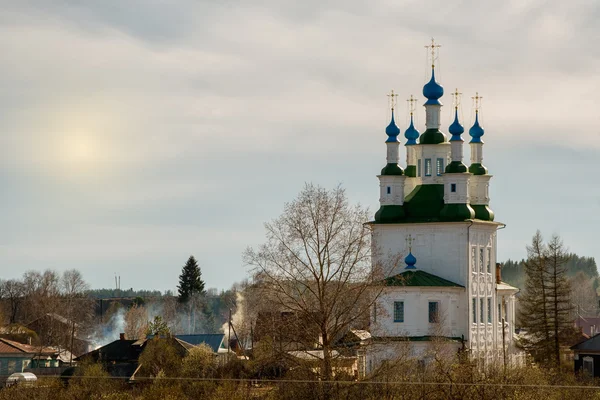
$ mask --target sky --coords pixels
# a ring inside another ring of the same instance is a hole
[[[397,122],[403,131],[408,126],[404,100],[412,94],[424,102],[421,89],[429,77],[425,46],[433,37],[441,44],[437,79],[445,88],[442,129],[451,124],[451,92],[457,87],[463,94],[462,118],[467,130],[474,120],[470,99],[477,91],[483,98],[481,117],[485,130],[484,162],[491,174],[491,206],[498,220],[508,225],[498,235],[498,259],[520,259],[537,228],[547,237],[557,232],[571,251],[600,259],[596,236],[600,220],[600,177],[597,171],[600,151],[600,115],[596,96],[600,90],[599,3],[594,0],[513,0],[498,2],[466,1],[280,1],[115,0],[93,1],[21,1],[0,1],[0,187],[0,279],[18,278],[28,269],[78,269],[93,288],[114,287],[114,274],[121,275],[121,288],[175,290],[182,265],[192,253],[199,261],[207,287],[225,289],[249,276],[240,253],[265,241],[263,224],[277,217],[308,181],[330,188],[342,183],[351,202],[368,206],[373,214],[378,209],[378,173],[385,163],[385,129],[390,117],[386,94],[393,88],[399,95]],[[417,129],[424,131],[424,108],[417,107]]]

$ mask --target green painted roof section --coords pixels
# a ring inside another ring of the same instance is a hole
[[[453,161],[447,165],[445,169],[445,173],[465,173],[467,172],[467,168],[465,164],[464,164],[460,161]]]
[[[431,221],[431,222],[439,220],[441,211],[444,206],[444,185],[419,185],[405,198],[404,207],[405,209],[407,222],[414,222],[419,221],[424,222]]]
[[[382,223],[388,223],[395,222],[404,218],[405,216],[405,212],[403,206],[399,205],[386,205],[380,207],[380,209],[376,212],[375,217],[375,221]]]
[[[421,135],[419,139],[419,144],[437,144],[447,142],[447,138],[446,135],[436,128],[431,128],[424,131]]]
[[[468,204],[446,204],[442,210],[440,214],[441,219],[445,221],[462,221],[475,218],[476,214],[472,207]]]
[[[432,184],[434,185],[418,185],[405,199],[403,206],[397,205],[391,205],[381,206],[376,213],[374,222],[383,224],[392,223],[415,223],[438,222],[460,222],[474,219],[485,221],[494,221],[494,212],[486,205],[454,204],[444,204],[444,185]]]
[[[375,342],[401,342],[405,341],[416,342],[438,340],[443,339],[441,340],[455,341],[462,342],[464,339],[460,337],[442,336],[434,336],[426,335],[424,336],[401,336],[381,337],[377,336],[371,337],[371,340]]]
[[[475,218],[478,219],[486,221],[493,221],[494,219],[494,214],[492,210],[490,209],[488,205],[471,205],[471,206],[475,212]]]
[[[409,177],[416,177],[416,171],[417,173],[416,166],[417,165],[407,165],[406,169],[405,170],[405,175]]]
[[[474,175],[485,175],[488,173],[488,169],[486,167],[479,163],[472,163],[469,168],[469,172],[473,174]]]
[[[396,163],[388,163],[381,171],[381,175],[387,175],[385,176],[396,175],[404,175],[404,172],[400,166]]]
[[[386,278],[384,281],[386,286],[416,287],[457,287],[464,288],[464,286],[455,283],[424,271],[416,269],[418,270],[407,270],[404,272],[391,277]]]

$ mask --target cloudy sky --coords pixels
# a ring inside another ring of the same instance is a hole
[[[121,275],[121,288],[174,289],[181,267],[191,253],[199,259],[208,287],[226,288],[248,275],[240,256],[244,248],[263,242],[263,223],[279,215],[285,202],[294,198],[306,181],[332,187],[341,182],[352,201],[377,209],[378,183],[375,176],[385,162],[384,129],[389,119],[386,94],[393,87],[402,100],[413,94],[422,99],[421,89],[427,78],[426,45],[432,36],[441,44],[439,79],[446,89],[443,125],[451,123],[450,92],[456,87],[465,94],[463,115],[466,126],[473,122],[469,98],[477,91],[483,96],[484,159],[493,176],[491,207],[507,228],[499,233],[499,259],[525,257],[525,245],[538,227],[547,236],[558,232],[572,251],[600,259],[596,235],[600,220],[600,178],[597,171],[600,151],[599,75],[600,67],[600,4],[595,0],[549,1],[337,1],[154,1],[150,0],[38,1],[3,1],[0,17],[0,206],[0,278],[20,277],[26,269],[79,269],[94,288],[114,286],[114,273]],[[398,121],[401,129],[406,129],[406,111],[402,106]],[[424,110],[418,107],[419,130],[423,130]]]

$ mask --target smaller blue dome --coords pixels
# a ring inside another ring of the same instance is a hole
[[[443,87],[438,83],[436,82],[435,77],[434,68],[432,68],[432,75],[430,81],[424,85],[423,90],[423,94],[428,100],[424,105],[441,105],[438,99],[442,97],[444,93]]]
[[[386,128],[385,132],[388,137],[388,138],[385,143],[390,142],[396,142],[398,141],[397,137],[400,133],[400,129],[399,128],[396,124],[394,118],[394,113],[392,109],[392,115],[390,123]]]
[[[462,137],[461,136],[463,132],[464,134],[464,129],[462,125],[460,123],[458,119],[458,110],[455,110],[455,118],[452,124],[450,125],[448,130],[450,134],[452,134],[450,141],[463,141]]]
[[[417,260],[416,261],[416,257],[411,253],[413,252],[409,252],[405,259],[405,263],[408,265],[404,268],[407,269],[416,269],[415,265]]]
[[[407,140],[406,145],[416,145],[417,143],[417,139],[419,138],[420,134],[418,130],[414,128],[413,120],[413,116],[411,115],[410,125],[409,126],[405,132],[404,135]]]
[[[469,129],[469,134],[472,138],[473,139],[469,142],[472,143],[483,143],[481,139],[481,138],[484,134],[484,130],[480,125],[478,119],[478,113],[476,113],[476,118],[473,126]]]

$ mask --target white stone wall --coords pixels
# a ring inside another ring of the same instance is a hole
[[[450,155],[451,146],[448,142],[444,143],[427,145],[420,145],[416,146],[417,168],[417,184],[443,184],[443,173],[446,167],[451,160]],[[442,175],[437,175],[437,159],[443,159],[442,171]],[[426,176],[426,164],[428,159],[431,160],[431,176]],[[419,176],[419,170],[418,166],[420,162],[421,166],[421,176]]]
[[[444,204],[470,204],[470,200],[469,181],[471,174],[459,173],[454,173],[450,174],[444,174]],[[456,191],[452,193],[451,188],[452,183],[456,185]]]
[[[465,288],[389,287],[380,296],[372,313],[371,324],[371,334],[376,337],[404,337],[427,336],[445,336],[455,337],[466,336],[468,332],[460,327],[465,327],[464,314],[460,310],[464,308]],[[404,322],[394,322],[394,302],[402,301],[404,305]],[[429,323],[429,302],[438,302],[439,318],[439,323]]]
[[[492,176],[493,175],[472,175],[469,180],[470,204],[479,205],[489,205],[490,201],[489,192],[489,182]]]
[[[442,289],[437,289],[437,294],[426,288],[420,288],[414,291],[396,289],[392,292],[386,292],[381,301],[389,307],[393,307],[393,297],[405,296],[405,324],[393,324],[393,308],[385,309],[390,314],[388,324],[373,326],[373,335],[388,334],[394,336],[407,335],[418,336],[427,335],[428,326],[413,322],[410,312],[420,312],[427,322],[429,296],[439,295],[442,308],[447,310],[451,328],[450,336],[464,336],[473,353],[489,358],[497,357],[498,352],[502,347],[502,339],[497,307],[499,300],[497,296],[495,276],[497,229],[500,224],[491,222],[474,221],[468,222],[425,223],[413,224],[387,224],[373,225],[373,259],[375,263],[389,269],[387,275],[392,276],[404,271],[405,265],[403,259],[408,253],[406,238],[410,235],[413,239],[412,252],[417,259],[416,267],[422,270],[464,286],[466,289],[451,296]],[[510,334],[505,336],[506,341],[512,343],[512,331],[514,327],[514,296],[507,296],[509,318]],[[419,304],[414,310],[409,306],[409,302]],[[473,312],[473,298],[475,302],[475,316]]]
[[[387,151],[387,155],[386,159],[387,163],[392,163],[397,164],[399,161],[399,142],[386,142]]]
[[[407,176],[401,175],[386,175],[384,176],[380,175],[378,177],[380,181],[380,205],[403,205],[404,199],[404,183]]]

